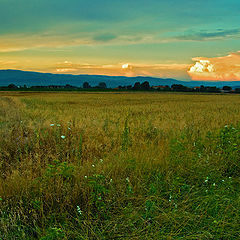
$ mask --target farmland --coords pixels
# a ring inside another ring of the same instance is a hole
[[[240,148],[240,95],[208,94],[141,93],[75,93],[0,92],[0,239],[175,239],[239,239],[240,210]]]

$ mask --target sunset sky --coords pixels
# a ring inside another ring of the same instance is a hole
[[[136,76],[152,76],[165,78],[169,77],[184,80],[240,80],[240,0],[204,0],[200,1],[186,0],[100,0],[5,0],[0,0],[0,69],[16,69],[34,71],[57,73],[113,75]]]

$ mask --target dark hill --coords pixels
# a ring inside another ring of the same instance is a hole
[[[88,82],[91,86],[95,86],[99,84],[99,82],[106,82],[107,86],[112,88],[121,85],[134,85],[135,82],[141,82],[148,81],[152,85],[165,85],[180,84],[191,87],[203,85],[206,86],[213,86],[222,87],[226,85],[234,87],[240,85],[240,82],[217,82],[195,81],[182,81],[174,79],[169,78],[165,79],[160,78],[146,77],[139,76],[135,77],[115,76],[93,75],[82,75],[60,74],[56,74],[35,72],[15,70],[0,70],[0,86],[6,86],[12,83],[16,85],[38,86],[49,85],[64,85],[69,84],[74,86],[81,87],[84,82]]]

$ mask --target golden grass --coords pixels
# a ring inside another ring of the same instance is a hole
[[[171,142],[176,139],[186,136],[189,143],[194,143],[205,137],[209,131],[214,132],[226,125],[237,124],[240,118],[240,95],[141,93],[30,93],[14,92],[0,92],[0,156],[1,160],[0,167],[1,176],[0,181],[0,193],[3,219],[0,225],[0,236],[15,239],[17,235],[10,237],[10,232],[18,233],[20,238],[29,234],[30,239],[51,235],[47,229],[57,226],[64,232],[63,236],[59,233],[59,238],[78,239],[108,239],[106,226],[101,224],[101,220],[109,219],[105,215],[109,214],[107,208],[111,209],[110,214],[117,217],[107,223],[112,229],[111,235],[121,236],[118,233],[133,234],[128,239],[140,239],[141,233],[156,239],[161,236],[170,238],[180,236],[180,229],[185,229],[180,220],[174,219],[175,214],[162,213],[154,217],[158,223],[165,229],[163,235],[159,233],[148,231],[148,223],[144,221],[139,229],[135,222],[141,208],[145,208],[145,204],[155,200],[167,208],[169,202],[163,197],[148,195],[149,188],[156,188],[148,182],[160,174],[164,175],[162,181],[167,183],[172,181],[172,174],[179,168],[183,175],[187,175],[193,164],[191,160],[195,156],[191,144],[186,145],[184,152],[179,151],[178,157],[170,162]],[[86,216],[83,221],[76,218],[76,206],[80,206]],[[98,196],[107,199],[104,203],[98,201]],[[182,199],[182,211],[184,211],[184,203],[189,199]],[[80,225],[81,232],[77,231],[78,221],[82,221]],[[175,220],[175,227],[167,227],[166,223],[172,225]],[[172,191],[171,188],[163,190],[168,194]],[[94,218],[98,219],[97,224],[91,223]],[[158,204],[157,211],[164,212]],[[68,230],[63,227],[68,222]],[[130,178],[130,183],[126,182],[126,178]],[[16,230],[18,221],[20,230]],[[196,232],[190,231],[193,237]],[[58,234],[56,228],[54,234]]]

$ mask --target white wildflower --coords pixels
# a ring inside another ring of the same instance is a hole
[[[61,138],[64,139],[67,137],[63,135],[62,134]]]
[[[52,127],[56,124],[50,124],[51,128]]]
[[[82,212],[79,206],[77,206],[77,210],[80,215],[82,215]]]

